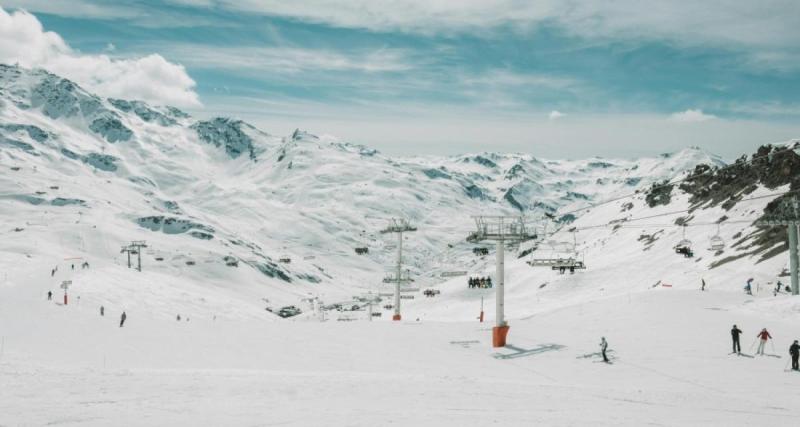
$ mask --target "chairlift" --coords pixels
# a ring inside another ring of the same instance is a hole
[[[684,223],[682,233],[682,238],[674,248],[676,253],[684,255],[684,257],[689,258],[693,257],[693,252],[691,248],[692,244],[691,240],[687,239],[685,235],[686,227],[687,227]]]
[[[717,233],[711,237],[709,243],[710,243],[709,250],[714,251],[722,251],[725,247],[725,242],[720,235],[720,225],[718,224]]]
[[[485,256],[489,254],[489,249],[485,247],[474,247],[473,250],[473,254],[477,255],[478,256]]]

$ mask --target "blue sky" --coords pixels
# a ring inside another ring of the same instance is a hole
[[[181,64],[187,77],[174,76],[192,96],[187,100],[176,94],[162,101],[178,104],[196,116],[229,115],[241,117],[271,133],[284,134],[298,127],[373,146],[392,154],[446,154],[470,151],[522,151],[546,157],[631,156],[659,153],[695,144],[728,157],[751,151],[760,144],[800,138],[800,6],[791,1],[640,2],[625,0],[603,2],[490,0],[308,1],[299,2],[242,0],[106,1],[0,1],[8,14],[23,8],[33,14],[45,31],[58,34],[73,57],[106,57],[121,64],[134,64],[136,60],[156,53],[170,65]],[[147,100],[159,102],[157,90]],[[129,98],[148,92],[133,90]]]

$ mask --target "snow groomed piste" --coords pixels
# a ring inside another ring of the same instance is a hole
[[[795,141],[770,147],[729,165],[697,148],[646,159],[541,160],[532,156],[489,153],[450,157],[389,158],[373,150],[302,132],[280,138],[233,119],[196,120],[176,110],[101,98],[45,71],[0,65],[0,189],[0,220],[3,224],[0,254],[0,425],[233,425],[266,424],[311,425],[586,425],[793,425],[799,414],[794,399],[800,379],[791,369],[790,347],[799,336],[800,307],[795,291],[796,204],[800,159]],[[741,351],[731,352],[733,324],[738,326]],[[606,362],[602,361],[601,336],[607,340]],[[765,327],[771,337],[762,344],[758,336]]]

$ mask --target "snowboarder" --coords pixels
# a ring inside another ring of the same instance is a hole
[[[793,344],[790,346],[789,351],[792,361],[792,370],[799,371],[800,367],[798,363],[798,359],[800,358],[800,344],[798,344],[798,340],[794,340]]]
[[[760,338],[757,353],[758,354],[764,355],[764,349],[766,344],[768,340],[772,338],[766,328],[763,328],[762,331],[757,334],[757,337]]]
[[[103,316],[104,316],[104,306],[101,305],[100,308],[100,315]]]
[[[52,300],[52,291],[48,291],[47,296],[48,301]]]
[[[741,354],[741,350],[740,341],[739,335],[743,332],[734,324],[731,330],[733,349],[732,353],[734,353]]]
[[[706,286],[706,282],[701,277],[701,291],[704,291]]]
[[[600,347],[602,356],[603,357],[603,361],[607,363],[610,361],[607,357],[606,350],[607,352],[608,343],[605,338],[606,337],[601,337]]]
[[[120,324],[119,326],[120,328],[123,327],[124,323],[125,323],[127,316],[125,312],[123,311],[120,318]]]

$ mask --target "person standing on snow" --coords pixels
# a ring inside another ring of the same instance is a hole
[[[52,300],[52,291],[48,291],[47,295],[47,299],[50,300]]]
[[[124,324],[126,320],[127,316],[125,312],[123,310],[123,313],[121,315],[119,328],[123,327]]]
[[[104,316],[104,306],[101,305],[100,310],[100,315],[103,316]]]
[[[792,361],[792,369],[796,371],[800,369],[799,363],[798,361],[800,357],[800,345],[797,340],[794,340],[793,344],[790,346],[789,351]]]
[[[764,349],[766,344],[768,340],[772,338],[766,328],[763,328],[761,332],[757,334],[757,337],[760,338],[757,354],[759,354],[764,355]]]
[[[752,279],[750,279],[746,284],[746,285],[744,288],[746,294],[748,295],[752,295],[752,290],[751,283]]]
[[[705,291],[706,284],[705,280],[701,278],[701,291]]]
[[[733,345],[733,353],[741,354],[741,350],[740,341],[739,335],[743,332],[734,324],[731,330],[732,341]]]
[[[601,354],[603,358],[603,361],[607,363],[610,361],[607,357],[606,350],[607,352],[608,343],[605,338],[606,337],[601,337],[600,347],[601,351]]]

